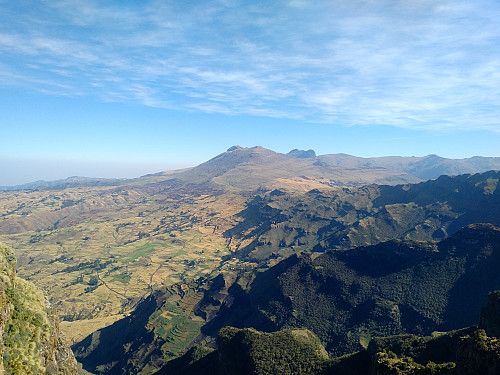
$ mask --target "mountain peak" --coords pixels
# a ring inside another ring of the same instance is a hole
[[[264,150],[274,152],[271,150],[265,149],[264,147],[260,146],[246,147],[242,147],[238,145],[231,146],[233,147],[228,148],[226,152],[230,152],[240,150]]]
[[[299,158],[315,158],[316,156],[316,154],[314,150],[310,149],[306,151],[307,150],[292,149],[287,155],[292,157]]]

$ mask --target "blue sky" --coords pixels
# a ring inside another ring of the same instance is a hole
[[[362,156],[438,154],[447,157],[500,156],[500,3],[495,0],[460,1],[420,0],[238,1],[220,0],[208,1],[16,1],[0,0],[0,186],[42,179],[48,180],[75,175],[103,177],[131,177],[153,172],[196,165],[237,144],[244,146],[260,145],[284,153],[294,148],[315,149],[318,154],[342,152]]]

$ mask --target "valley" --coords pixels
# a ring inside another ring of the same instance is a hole
[[[237,146],[194,168],[151,175],[129,180],[68,179],[23,190],[0,190],[0,241],[15,249],[20,277],[30,280],[46,292],[77,357],[85,369],[97,373],[130,373],[151,374],[195,344],[214,347],[219,329],[228,326],[273,331],[304,326],[317,336],[331,357],[365,349],[374,337],[406,333],[428,335],[437,330],[451,330],[474,324],[474,315],[490,290],[500,289],[500,282],[486,264],[495,269],[500,221],[500,173],[487,170],[497,166],[498,158],[445,159],[434,156],[419,158],[357,158],[342,154],[317,156],[312,150],[280,154],[260,147],[242,148]],[[457,291],[467,289],[468,296],[477,292],[474,301],[463,299]],[[442,173],[457,172],[458,176],[438,176]],[[485,281],[478,276],[492,273]],[[460,318],[448,311],[461,311]],[[315,296],[312,305],[305,296]]]
[[[81,339],[94,330],[123,316],[141,298],[158,286],[176,284],[187,278],[205,277],[221,267],[221,258],[229,254],[227,240],[219,234],[232,224],[231,217],[243,207],[243,198],[232,194],[221,197],[181,193],[173,189],[166,192],[156,189],[123,188],[119,189],[106,187],[86,189],[77,188],[65,189],[61,195],[53,191],[23,192],[1,196],[2,212],[1,241],[16,247],[19,267],[19,275],[31,280],[45,290],[60,313],[66,333],[73,340]]]

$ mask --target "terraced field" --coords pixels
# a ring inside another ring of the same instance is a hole
[[[173,285],[187,278],[198,278],[220,269],[221,258],[231,252],[227,241],[221,233],[234,224],[233,215],[243,209],[245,198],[236,194],[190,194],[171,188],[119,187],[72,188],[61,191],[0,192],[0,240],[15,248],[19,266],[19,275],[33,281],[47,292],[52,303],[60,313],[67,336],[76,341],[102,326],[107,325],[126,314],[139,299],[157,287]]]

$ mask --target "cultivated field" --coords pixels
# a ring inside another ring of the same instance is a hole
[[[185,193],[182,189],[136,186],[116,187],[73,188],[57,191],[21,191],[0,193],[0,241],[14,247],[18,261],[18,274],[44,289],[63,320],[62,327],[69,338],[77,340],[127,314],[135,303],[158,286],[170,286],[185,279],[196,279],[221,269],[221,258],[230,253],[227,239],[221,234],[235,224],[233,215],[243,209],[245,200],[241,195],[228,193],[222,194]]]

